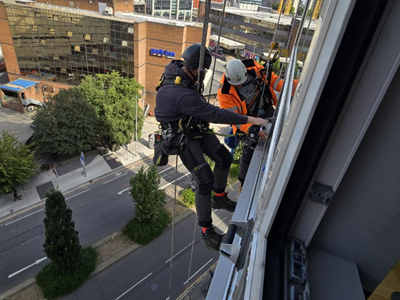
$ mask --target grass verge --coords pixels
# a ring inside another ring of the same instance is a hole
[[[78,266],[73,273],[65,274],[61,274],[57,273],[53,263],[51,262],[44,267],[36,276],[36,282],[40,289],[43,295],[47,299],[54,299],[61,296],[70,294],[72,292],[82,284],[89,276],[95,268],[97,257],[97,252],[93,248],[89,247],[87,248],[83,248],[80,253],[79,262]]]
[[[122,230],[123,234],[124,234],[131,240],[136,243],[144,245],[150,242],[159,235],[161,234],[171,221],[171,216],[169,212],[162,208],[157,215],[149,222],[143,223],[145,222],[140,222],[135,218],[134,218],[126,224]]]

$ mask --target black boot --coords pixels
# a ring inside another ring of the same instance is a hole
[[[211,200],[211,207],[214,209],[224,209],[230,212],[234,212],[234,211],[236,207],[236,202],[233,201],[229,199],[227,193],[224,193],[226,194],[222,197],[219,197],[214,195],[212,199]]]
[[[219,250],[223,236],[219,234],[215,231],[214,226],[210,226],[205,232],[206,233],[202,233],[202,236],[207,248],[209,249],[213,249],[219,251]]]

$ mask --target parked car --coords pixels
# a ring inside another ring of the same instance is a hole
[[[211,52],[212,56],[213,56],[223,61],[226,61],[226,58],[221,48],[217,49],[209,48]]]

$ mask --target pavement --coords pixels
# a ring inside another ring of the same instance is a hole
[[[14,198],[12,193],[7,194],[0,197],[0,222],[4,218],[9,218],[29,207],[45,200],[47,191],[56,188],[65,194],[82,185],[92,181],[97,178],[116,170],[136,162],[144,158],[153,156],[154,152],[154,148],[149,148],[148,135],[158,131],[158,123],[154,117],[147,117],[145,120],[140,141],[128,144],[127,150],[122,148],[115,152],[111,152],[103,156],[96,153],[91,153],[85,158],[86,166],[86,177],[83,173],[83,168],[80,162],[80,157],[78,156],[71,158],[66,162],[60,163],[62,166],[43,172],[38,171],[28,182],[18,187],[17,190],[18,195],[22,196],[21,200],[13,201]],[[19,118],[26,118],[24,114],[17,113]],[[6,110],[2,107],[1,110]],[[11,112],[12,117],[14,112]],[[23,134],[25,137],[25,130]]]
[[[15,201],[12,193],[7,194],[0,197],[0,222],[13,217],[28,208],[45,200],[47,191],[53,189],[57,189],[66,194],[83,185],[97,178],[124,167],[148,157],[152,157],[154,153],[154,149],[149,147],[148,136],[153,133],[158,131],[158,123],[155,118],[148,116],[145,120],[142,130],[142,135],[140,140],[127,145],[127,149],[122,148],[115,152],[111,152],[105,155],[101,155],[96,153],[90,153],[85,157],[86,167],[86,176],[84,175],[79,156],[71,158],[64,162],[61,162],[51,170],[42,172],[38,171],[28,182],[18,187],[17,190],[18,195],[22,196],[20,200]],[[218,132],[227,132],[228,125],[212,124],[211,128]],[[22,118],[27,118],[23,114],[17,113]],[[0,107],[0,111],[6,109]]]

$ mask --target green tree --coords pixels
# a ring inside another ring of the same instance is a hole
[[[314,9],[309,9],[307,12],[307,18],[311,18],[313,14]]]
[[[47,256],[52,262],[56,270],[61,274],[65,274],[73,272],[77,266],[81,249],[79,241],[78,233],[75,229],[75,224],[72,220],[72,211],[66,204],[63,194],[59,191],[52,191],[47,193],[46,208],[46,216],[44,220],[45,230],[45,243],[43,244],[44,250]]]
[[[302,16],[304,12],[304,7],[303,6],[299,6],[297,11],[297,15],[300,16]]]
[[[30,177],[34,175],[35,167],[35,159],[33,154],[28,146],[19,143],[15,137],[4,130],[0,139],[0,195],[8,193],[15,189],[18,186],[28,181]]]
[[[277,10],[279,7],[279,3],[274,3],[273,5],[272,3],[272,8],[273,10]]]
[[[135,218],[140,222],[151,222],[159,213],[163,208],[165,201],[166,193],[162,190],[158,189],[161,177],[157,170],[157,166],[150,166],[146,173],[143,166],[142,166],[138,173],[133,177],[131,178],[130,182],[131,188],[130,193],[136,205],[135,210]]]
[[[292,15],[294,15],[295,14],[295,10],[294,6],[291,6],[289,14]]]
[[[37,114],[33,117],[35,128],[33,136],[36,151],[40,154],[75,154],[83,151],[92,149],[97,143],[100,138],[98,132],[99,122],[93,106],[85,100],[84,96],[78,88],[61,90],[54,98],[45,105],[38,109]]]
[[[97,74],[95,77],[91,76],[86,76],[79,86],[79,88],[85,96],[88,101],[95,107],[96,113],[101,123],[102,135],[105,139],[105,144],[109,146],[113,144],[121,145],[130,142],[135,131],[136,109],[136,105],[138,108],[138,138],[140,138],[141,131],[143,124],[143,113],[140,107],[136,103],[140,98],[139,90],[143,87],[133,78],[122,77],[117,71],[110,74]]]

